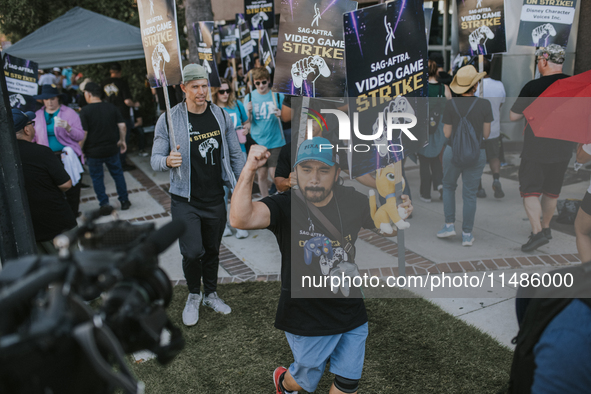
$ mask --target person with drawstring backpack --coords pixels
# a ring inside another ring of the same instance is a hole
[[[486,154],[483,142],[490,134],[491,123],[493,119],[492,109],[489,101],[474,96],[478,82],[487,74],[477,72],[473,65],[469,65],[459,69],[450,85],[451,90],[459,96],[448,101],[443,116],[444,134],[449,140],[443,155],[443,197],[445,220],[444,226],[437,234],[437,238],[448,238],[456,235],[455,226],[455,216],[456,208],[455,193],[458,177],[462,176],[463,189],[462,194],[463,207],[462,246],[471,246],[474,241],[473,230],[477,199],[476,194],[486,161]]]

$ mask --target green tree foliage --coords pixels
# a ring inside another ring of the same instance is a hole
[[[139,27],[139,19],[135,0],[61,0],[57,1],[37,0],[3,0],[3,4],[0,13],[0,28],[13,43],[62,15],[74,7],[78,6],[86,9],[133,25]]]

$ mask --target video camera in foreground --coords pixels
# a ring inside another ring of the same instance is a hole
[[[162,365],[170,361],[185,347],[181,331],[171,323],[165,311],[172,299],[172,286],[167,275],[158,265],[158,256],[186,231],[183,222],[174,221],[155,231],[153,223],[133,225],[121,220],[100,224],[94,222],[99,216],[98,211],[90,214],[82,225],[71,233],[58,236],[55,240],[59,250],[59,256],[29,256],[6,262],[0,274],[0,393],[21,394],[75,393],[96,394],[112,393],[118,387],[129,393],[143,393],[144,385],[135,379],[125,360],[125,354],[147,349],[153,352]],[[79,241],[84,251],[71,251],[70,246]],[[102,300],[88,302],[100,296]]]

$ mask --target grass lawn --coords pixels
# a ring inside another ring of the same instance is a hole
[[[487,335],[448,314],[429,302],[419,298],[365,300],[369,317],[369,332],[363,376],[360,382],[360,393],[497,393],[508,382],[512,353]],[[283,332],[273,327],[280,286],[278,282],[264,283],[250,283],[219,285],[218,293],[232,308],[232,314],[225,316],[201,306],[199,323],[193,327],[182,326],[181,315],[188,292],[185,286],[175,286],[173,301],[168,311],[174,323],[182,328],[186,346],[173,362],[163,368],[155,360],[133,365],[136,376],[146,382],[146,393],[201,393],[205,394],[240,393],[274,393],[272,372],[279,365],[289,366],[293,359]],[[326,371],[316,393],[327,393],[334,377]]]

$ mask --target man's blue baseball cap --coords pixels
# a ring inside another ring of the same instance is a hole
[[[21,130],[30,122],[35,119],[36,116],[34,112],[24,112],[17,108],[12,108],[12,114],[15,132],[19,132]]]
[[[318,161],[326,164],[330,166],[334,166],[335,162],[333,154],[333,146],[327,138],[317,137],[310,139],[304,140],[299,147],[296,160],[294,167],[302,162],[312,160]]]

